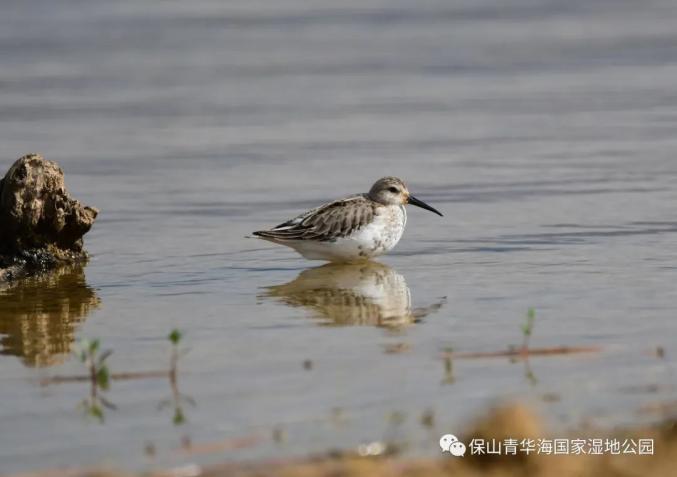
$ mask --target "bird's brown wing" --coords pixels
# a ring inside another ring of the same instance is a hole
[[[375,214],[377,205],[363,195],[358,195],[326,204],[300,215],[269,230],[253,232],[255,236],[278,241],[293,240],[331,241],[349,235],[372,221]]]

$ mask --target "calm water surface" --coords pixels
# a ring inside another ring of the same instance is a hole
[[[62,164],[72,194],[102,211],[86,241],[93,258],[85,268],[68,269],[0,291],[0,472],[102,464],[138,470],[168,464],[301,455],[378,440],[399,442],[415,455],[437,455],[439,434],[458,431],[471,417],[499,399],[518,399],[535,404],[557,427],[589,422],[610,426],[662,417],[641,410],[677,399],[677,325],[677,4],[669,2],[483,0],[403,2],[201,1],[4,1],[0,26],[0,170],[22,154],[36,151]],[[324,201],[366,189],[383,174],[404,177],[414,194],[446,213],[444,219],[419,209],[410,209],[408,230],[396,250],[373,266],[320,268],[289,251],[244,236]],[[165,378],[115,381],[106,397],[117,409],[105,409],[104,424],[84,416],[79,404],[90,395],[86,382],[40,385],[45,378],[81,374],[81,364],[69,354],[76,339],[97,337],[115,353],[108,359],[113,372],[165,369],[169,360],[168,332],[176,327],[185,333],[177,401]],[[537,311],[532,346],[596,346],[600,353],[530,359],[530,368],[502,359],[444,361],[444,351],[498,351],[521,342],[520,326],[529,307]],[[175,403],[180,406],[186,422],[175,426]],[[433,428],[421,425],[421,415],[433,412]],[[179,450],[190,439],[192,454]]]

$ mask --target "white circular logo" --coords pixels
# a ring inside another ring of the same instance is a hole
[[[439,439],[439,444],[443,452],[448,452],[452,455],[458,457],[463,457],[466,451],[466,447],[463,443],[459,441],[457,437],[451,434],[445,434]]]

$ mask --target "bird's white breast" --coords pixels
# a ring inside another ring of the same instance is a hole
[[[368,258],[380,255],[392,249],[399,241],[403,233],[406,222],[406,213],[403,206],[386,206],[378,210],[371,223],[361,228],[349,236],[337,241],[338,246],[346,249],[346,252],[351,253],[357,258]]]
[[[358,231],[354,239],[361,241],[363,246],[376,255],[379,255],[388,251],[394,247],[399,241],[403,233],[406,222],[406,212],[403,206],[386,206],[379,210],[371,224]]]
[[[384,254],[393,248],[399,241],[403,233],[406,223],[406,212],[404,206],[393,205],[381,207],[376,211],[372,222],[358,229],[348,236],[331,241],[316,242],[312,241],[297,241],[289,244],[307,259],[316,259],[347,262],[363,260]]]

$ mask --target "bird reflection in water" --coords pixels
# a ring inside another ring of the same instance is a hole
[[[390,267],[375,261],[353,264],[329,264],[301,272],[296,279],[286,284],[267,287],[261,296],[267,298],[274,298],[290,306],[307,308],[311,310],[328,325],[342,326],[361,325],[397,328],[415,323],[443,306],[444,300],[423,308],[412,308],[410,291],[403,276]]]
[[[27,366],[36,367],[50,366],[64,361],[70,353],[77,325],[85,319],[88,314],[99,306],[100,300],[93,289],[87,286],[82,265],[61,268],[47,274],[23,279],[0,290],[0,354],[19,356]]]

